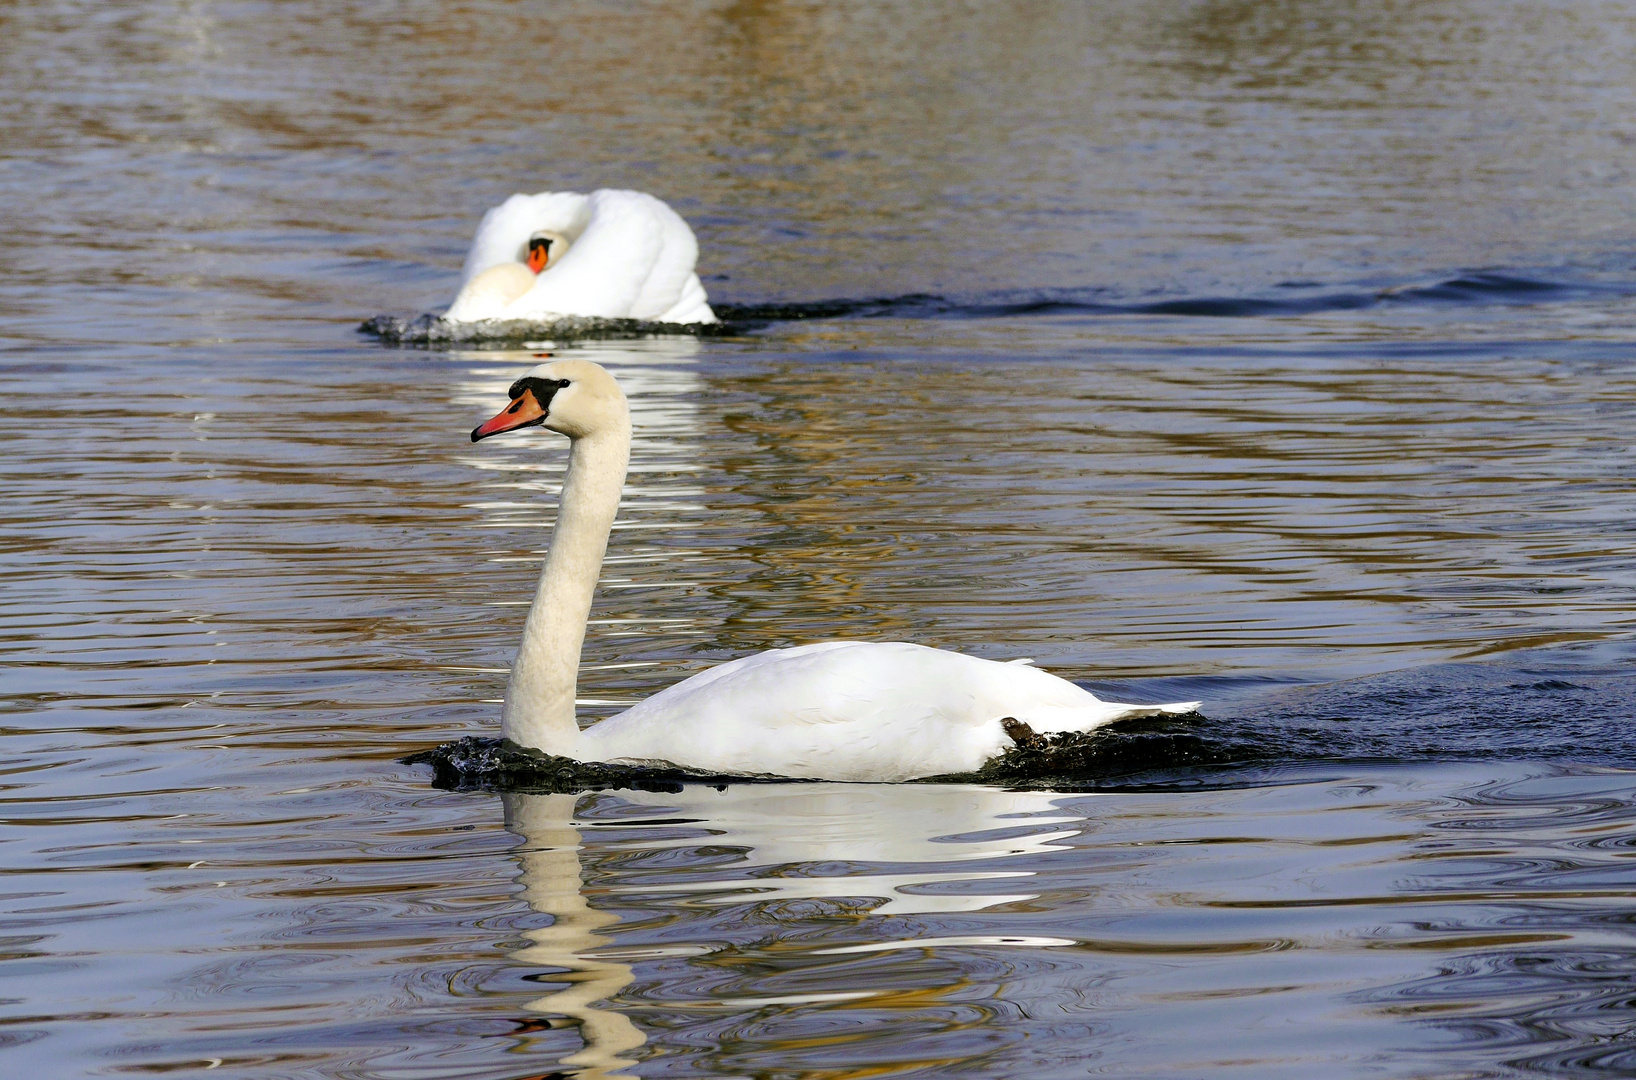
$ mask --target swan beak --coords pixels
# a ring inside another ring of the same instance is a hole
[[[519,396],[512,400],[509,406],[487,421],[472,430],[470,439],[474,443],[491,435],[543,423],[547,414],[546,409],[540,405],[531,389],[524,389]]]

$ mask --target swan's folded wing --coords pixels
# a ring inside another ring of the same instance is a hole
[[[589,759],[664,760],[691,767],[734,774],[768,774],[842,780],[894,780],[975,769],[1010,744],[997,720],[1024,705],[1067,706],[1096,700],[1084,691],[1037,669],[1002,664],[904,643],[833,642],[757,654],[703,672],[584,732],[581,753]]]
[[[488,267],[467,282],[443,316],[450,321],[467,322],[497,317],[516,298],[527,293],[535,284],[535,276],[526,265],[514,262],[502,262]]]
[[[702,285],[695,274],[698,252],[697,243],[691,228],[671,207],[656,198],[637,192],[608,192],[641,201],[653,216],[661,237],[661,247],[632,307],[631,316],[640,319],[683,322],[715,321],[706,304]],[[704,306],[703,314],[696,309],[700,304]],[[676,311],[685,301],[691,301]]]

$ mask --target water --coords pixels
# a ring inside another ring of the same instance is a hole
[[[5,777],[0,902],[0,1059],[8,1075],[413,1078],[840,1076],[1469,1077],[1629,1075],[1632,1060],[1632,524],[1636,519],[1635,10],[1628,4],[1113,3],[913,8],[842,3],[269,5],[155,1],[121,6],[21,3],[0,12],[0,358]],[[695,223],[711,298],[757,325],[729,339],[567,343],[617,372],[636,408],[635,464],[588,642],[581,690],[588,719],[742,652],[843,634],[1035,660],[1110,694],[1208,701],[1194,729],[1129,729],[1079,784],[1033,789],[811,785],[552,796],[438,792],[404,753],[492,730],[562,466],[561,446],[541,431],[468,444],[532,352],[387,350],[353,330],[361,318],[446,303],[477,216],[513,190],[629,185],[659,193]]]

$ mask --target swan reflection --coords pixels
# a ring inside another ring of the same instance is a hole
[[[618,923],[618,916],[591,908],[584,896],[580,858],[581,836],[572,819],[577,795],[503,795],[506,828],[525,840],[517,855],[524,900],[533,910],[553,917],[551,925],[524,932],[531,943],[512,955],[526,964],[566,969],[552,979],[568,984],[564,989],[527,1002],[524,1007],[537,1013],[565,1017],[578,1026],[584,1042],[583,1049],[559,1062],[586,1078],[613,1077],[634,1063],[621,1055],[644,1044],[646,1038],[622,1012],[591,1007],[627,986],[635,978],[629,965],[586,955],[613,940],[597,932]]]
[[[863,899],[857,941],[812,948],[813,956],[967,945],[1040,947],[1071,944],[1057,939],[969,935],[932,938],[894,931],[892,916],[969,913],[1037,897],[1016,887],[1037,873],[1034,863],[1083,831],[1084,814],[1058,805],[1062,795],[957,786],[809,784],[747,784],[718,789],[695,785],[674,793],[620,791],[587,796],[507,794],[504,798],[506,827],[524,841],[517,854],[524,899],[532,909],[553,918],[551,926],[527,932],[530,944],[513,955],[525,963],[559,970],[548,977],[566,988],[528,1002],[526,1008],[576,1025],[586,1045],[560,1063],[582,1077],[630,1077],[631,1054],[646,1038],[626,1015],[605,1004],[636,978],[630,965],[651,957],[708,956],[716,945],[617,946],[618,915],[591,907],[586,897],[642,896],[657,904],[754,904],[795,899]],[[865,990],[667,1002],[668,1007],[746,1010],[867,998],[891,991],[880,987]],[[717,854],[710,859],[668,861],[664,873],[619,869],[632,861],[601,857],[703,847]],[[1033,856],[1027,868],[1003,865],[1018,856]],[[735,851],[737,860],[723,864],[721,851]]]

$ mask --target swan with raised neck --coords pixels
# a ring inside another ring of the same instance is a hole
[[[538,424],[571,438],[569,458],[555,527],[508,684],[502,715],[503,736],[515,743],[563,756],[576,757],[580,736],[574,705],[580,654],[597,579],[617,510],[628,464],[631,433],[629,409],[619,385],[603,368],[589,361],[571,359],[538,366],[510,386],[511,405],[471,433],[473,442],[500,432]]]
[[[705,670],[581,732],[574,711],[578,665],[590,606],[628,467],[631,433],[629,406],[614,377],[594,362],[570,358],[538,366],[511,385],[509,406],[471,432],[472,441],[537,424],[570,438],[569,460],[557,520],[509,682],[502,717],[503,736],[516,744],[583,761],[668,763],[704,772],[857,781],[893,781],[973,771],[1009,748],[1038,734],[1088,730],[1130,717],[1193,712],[1199,702],[1145,705],[1104,702],[1084,689],[1021,661],[1002,663],[906,643],[828,642],[757,653]]]

